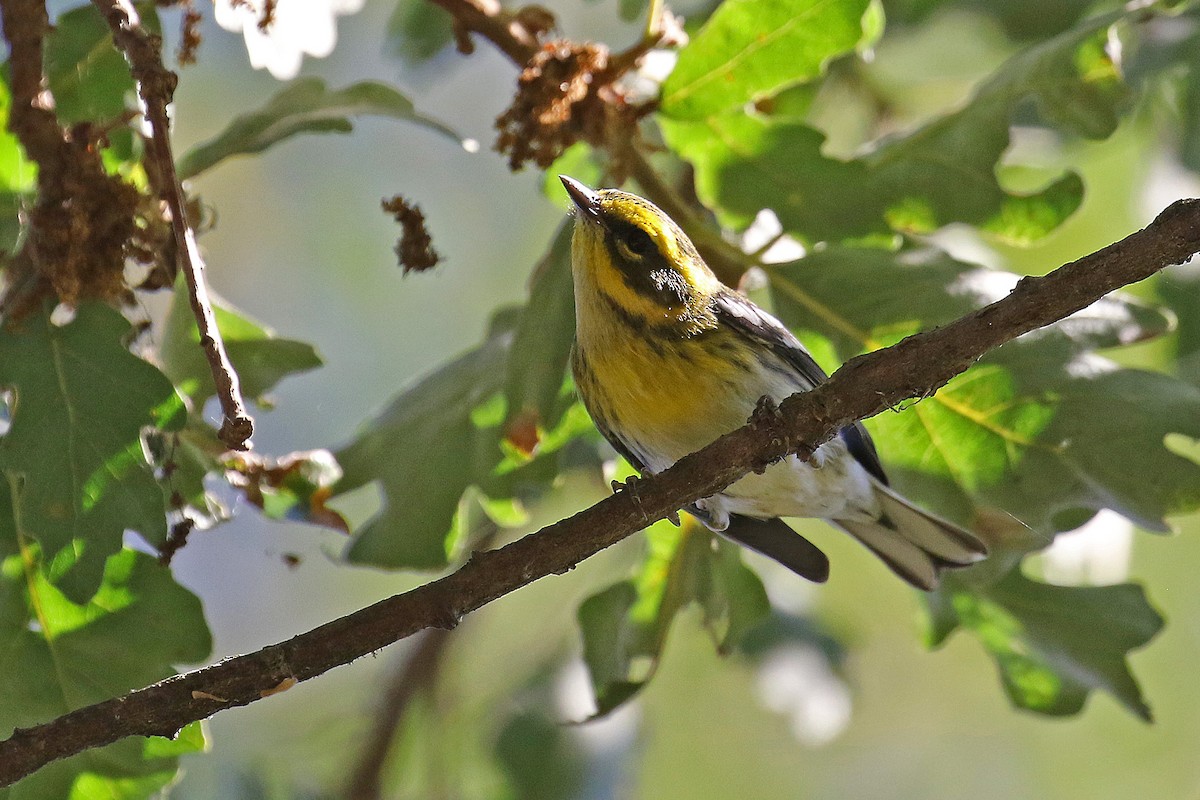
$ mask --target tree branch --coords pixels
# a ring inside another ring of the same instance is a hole
[[[1178,200],[1144,230],[1042,277],[1024,277],[1007,297],[939,329],[912,336],[894,346],[854,358],[816,389],[787,398],[778,409],[760,409],[747,424],[665,470],[578,513],[496,550],[477,553],[456,572],[259,651],[239,656],[76,711],[35,727],[17,730],[0,745],[0,786],[6,786],[50,762],[133,735],[173,736],[182,726],[228,708],[243,706],[428,628],[454,628],[462,616],[537,579],[571,570],[577,563],[701,497],[714,495],[747,473],[795,452],[810,453],[844,426],[910,399],[929,396],[996,346],[1079,311],[1115,289],[1143,279],[1169,265],[1182,263],[1200,250],[1200,200]]]
[[[93,0],[93,4],[106,19],[113,33],[114,43],[126,54],[152,132],[148,150],[164,183],[164,198],[170,214],[173,233],[189,293],[190,304],[198,326],[199,343],[209,363],[224,419],[217,435],[225,445],[233,449],[245,450],[253,433],[253,421],[246,410],[240,389],[239,378],[229,358],[219,331],[203,275],[205,266],[188,219],[187,203],[176,171],[170,139],[167,109],[177,83],[177,76],[165,68],[161,55],[161,38],[148,33],[141,25],[136,11],[128,0]]]
[[[465,30],[479,33],[490,41],[516,64],[522,68],[533,56],[539,48],[536,34],[527,29],[517,17],[505,11],[497,0],[429,0],[434,4],[442,8],[454,18],[455,22]]]

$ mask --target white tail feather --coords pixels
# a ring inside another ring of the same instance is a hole
[[[987,547],[970,533],[955,525],[917,507],[881,483],[876,483],[875,488],[882,514],[877,520],[835,520],[836,524],[844,529],[871,550],[899,575],[915,586],[927,591],[936,588],[941,568],[972,565],[986,556]]]

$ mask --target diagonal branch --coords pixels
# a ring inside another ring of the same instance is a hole
[[[275,645],[166,680],[127,695],[73,711],[53,721],[18,731],[0,745],[0,786],[7,786],[50,762],[134,735],[173,736],[182,726],[228,708],[243,706],[428,628],[453,628],[464,615],[543,576],[565,573],[577,563],[701,497],[717,493],[747,473],[794,452],[809,453],[844,426],[910,399],[927,397],[996,346],[1079,311],[1117,288],[1146,278],[1168,265],[1183,263],[1200,250],[1200,200],[1178,200],[1144,230],[1042,277],[1023,279],[1007,297],[939,329],[907,338],[895,346],[854,358],[816,389],[787,398],[776,411],[764,407],[744,426],[682,460],[668,470],[645,479],[579,513],[499,549],[477,553],[456,572]]]
[[[223,415],[219,438],[229,448],[245,450],[253,431],[253,421],[247,412],[241,394],[238,375],[230,361],[218,328],[203,274],[205,268],[188,215],[187,204],[175,166],[170,140],[167,107],[172,99],[178,77],[163,66],[160,38],[147,32],[141,25],[136,11],[128,0],[92,0],[94,4],[107,21],[113,33],[114,42],[126,55],[152,132],[148,150],[165,185],[164,199],[167,204],[180,261],[188,288],[191,307],[197,322],[200,345],[210,366]]]

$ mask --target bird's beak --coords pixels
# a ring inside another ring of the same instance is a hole
[[[597,194],[581,183],[565,175],[558,175],[568,194],[579,210],[583,218],[598,222],[600,218],[600,200]]]

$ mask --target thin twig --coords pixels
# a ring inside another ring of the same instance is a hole
[[[496,550],[478,553],[456,572],[280,643],[157,683],[123,696],[76,710],[49,722],[17,731],[0,745],[0,786],[6,786],[53,761],[133,735],[173,736],[182,726],[222,710],[245,705],[428,628],[453,628],[464,615],[543,576],[564,573],[586,558],[701,497],[715,495],[749,472],[792,453],[812,451],[847,425],[912,399],[929,396],[996,346],[1079,311],[1115,289],[1146,278],[1168,265],[1183,263],[1200,250],[1200,200],[1181,200],[1170,206],[1146,229],[1044,276],[1023,278],[1007,297],[939,329],[910,337],[894,346],[852,359],[818,388],[786,398],[776,413],[756,413],[751,422],[657,474],[638,481],[637,497],[624,490],[579,513]]]
[[[520,67],[524,67],[537,51],[539,46],[536,35],[532,33],[513,15],[503,9],[498,0],[429,0],[444,9],[465,29],[483,35]]]
[[[3,24],[4,35],[10,46],[9,64],[12,98],[8,127],[19,139],[31,159],[41,164],[52,162],[58,158],[64,143],[64,134],[53,111],[53,101],[43,85],[43,40],[50,27],[44,2],[37,0],[0,0],[0,20]]]
[[[389,684],[351,776],[345,794],[346,800],[379,800],[382,796],[382,773],[400,726],[413,701],[432,686],[451,634],[448,630],[434,629],[423,634],[409,658],[397,669]]]
[[[168,106],[172,98],[178,78],[164,66],[161,55],[161,38],[146,31],[141,25],[136,11],[128,0],[93,0],[93,4],[109,23],[116,45],[126,54],[152,133],[148,149],[165,183],[165,197],[180,260],[188,288],[191,307],[197,323],[200,345],[209,363],[224,419],[217,436],[231,449],[245,450],[253,433],[253,421],[246,409],[241,393],[238,376],[229,358],[219,331],[203,274],[205,266],[189,221],[186,200],[175,167],[169,132]]]

